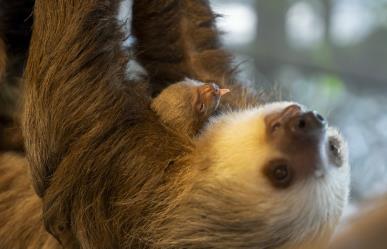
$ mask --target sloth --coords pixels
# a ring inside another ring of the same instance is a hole
[[[0,248],[25,248],[27,244],[33,248],[59,248],[53,237],[65,248],[147,248],[151,249],[204,248],[277,248],[286,249],[323,247],[328,241],[348,197],[349,171],[345,142],[336,130],[330,127],[320,115],[296,103],[280,102],[261,104],[258,96],[238,85],[231,68],[230,57],[220,46],[217,30],[214,25],[215,17],[207,1],[175,0],[135,0],[133,7],[133,30],[137,39],[136,56],[150,75],[149,82],[133,82],[127,79],[126,68],[129,55],[122,47],[124,36],[117,18],[120,0],[51,1],[37,0],[35,4],[33,32],[25,74],[25,95],[23,123],[26,151],[32,182],[26,182],[26,167],[18,168],[25,173],[16,173],[8,178],[1,174],[0,219],[5,225],[0,227]],[[152,108],[152,100],[142,85],[149,83],[154,97],[174,82],[182,82],[187,77],[204,82],[217,82],[222,89],[230,89],[233,93],[224,96],[216,109],[217,115],[208,119],[196,137],[180,136],[181,131],[168,128]],[[6,187],[11,178],[19,183],[18,175],[23,175],[22,183]],[[14,168],[0,163],[0,167],[7,172]],[[22,206],[25,199],[35,204]]]
[[[180,134],[186,134],[189,136],[195,136],[208,120],[209,117],[214,114],[218,107],[222,96],[226,94],[231,90],[227,89],[220,89],[219,86],[213,83],[204,83],[188,79],[184,81],[180,82],[171,85],[164,89],[151,103],[151,107],[158,115],[163,122],[170,126]]]

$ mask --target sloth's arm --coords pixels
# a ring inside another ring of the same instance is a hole
[[[26,92],[24,126],[28,156],[31,162],[33,178],[38,195],[42,195],[49,181],[55,170],[70,149],[71,145],[93,130],[97,130],[103,135],[106,129],[113,125],[111,121],[116,122],[123,117],[129,98],[125,98],[119,90],[122,86],[124,73],[122,64],[126,58],[117,41],[121,37],[114,19],[114,6],[104,6],[102,1],[64,1],[57,0],[51,1],[37,0],[35,6],[33,32],[25,76]],[[110,5],[116,5],[116,1]]]
[[[163,173],[171,160],[183,151],[177,138],[162,127],[155,115],[149,108],[149,102],[139,84],[125,83],[126,55],[121,47],[122,35],[116,20],[116,16],[118,1],[94,0],[37,0],[34,11],[34,24],[29,57],[25,74],[26,85],[23,128],[26,144],[26,149],[31,168],[35,190],[43,199],[43,213],[45,225],[49,231],[64,241],[74,241],[67,235],[63,235],[66,227],[72,230],[69,234],[77,234],[93,248],[117,248],[113,245],[103,245],[91,240],[110,242],[118,240],[112,239],[102,216],[106,218],[113,202],[109,198],[120,198],[116,195],[130,196],[144,187],[154,188],[152,184],[144,184],[154,174],[158,174],[161,182]],[[127,216],[116,221],[111,219],[114,224],[120,224],[132,215],[141,216],[132,210]],[[159,146],[161,140],[164,146]]]
[[[206,82],[214,82],[225,88],[231,88],[231,93],[223,99],[221,103],[236,108],[257,104],[258,98],[251,89],[246,89],[240,86],[236,79],[236,72],[232,65],[232,56],[223,48],[219,38],[220,34],[215,24],[217,15],[211,10],[209,1],[205,0],[134,0],[133,7],[133,18],[132,29],[137,41],[136,46],[136,57],[147,70],[150,77],[153,94],[157,94],[168,85],[183,80],[187,77]]]

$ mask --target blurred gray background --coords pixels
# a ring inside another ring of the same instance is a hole
[[[225,32],[223,43],[236,54],[237,63],[242,71],[241,77],[244,82],[254,85],[259,89],[274,90],[284,100],[294,100],[319,111],[335,126],[339,127],[349,143],[352,172],[352,191],[351,200],[354,205],[359,201],[387,192],[387,0],[215,0],[210,1],[216,12],[224,16],[218,20],[218,26]]]

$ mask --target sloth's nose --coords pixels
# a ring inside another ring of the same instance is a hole
[[[300,106],[296,104],[292,104],[285,108],[282,112],[273,114],[267,116],[265,120],[271,134],[275,136],[284,136],[284,138],[292,139],[297,137],[300,138],[318,138],[325,134],[327,127],[327,123],[325,119],[320,114],[315,111],[306,111]]]
[[[302,112],[298,114],[293,116],[292,118],[288,119],[288,126],[291,132],[298,135],[311,135],[315,134],[317,135],[319,134],[326,129],[327,123],[323,117],[318,113],[315,111],[309,111],[305,112]]]

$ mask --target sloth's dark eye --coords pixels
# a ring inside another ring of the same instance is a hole
[[[286,180],[286,179],[288,176],[289,175],[288,168],[286,165],[278,165],[280,166],[276,166],[273,173],[274,178],[278,181],[282,181]]]
[[[268,178],[273,185],[278,188],[285,188],[289,186],[291,182],[292,178],[292,173],[290,167],[285,163],[280,162],[282,163],[275,162],[277,163],[272,163],[268,165],[269,166],[265,169],[265,173]]]

